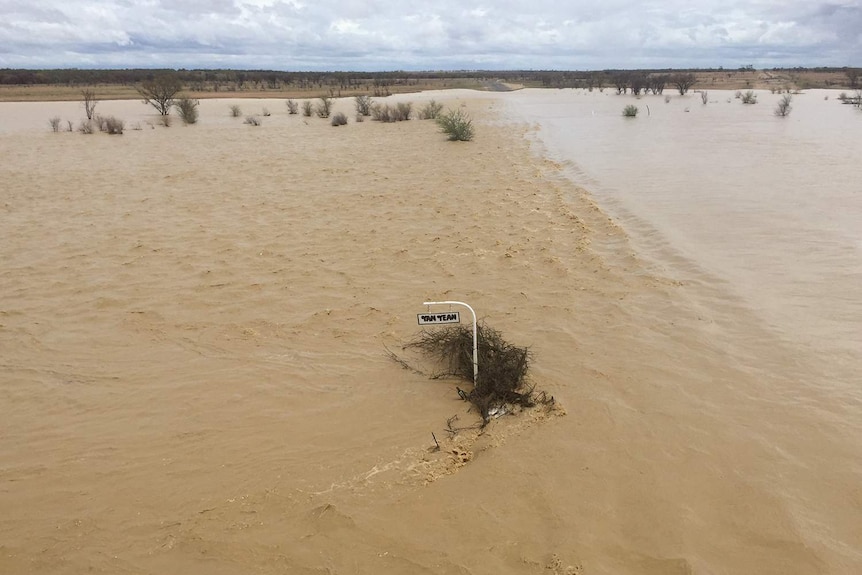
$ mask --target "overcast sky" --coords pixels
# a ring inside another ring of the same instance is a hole
[[[484,2],[361,0],[0,0],[0,67],[42,68],[63,67],[94,68],[160,67],[171,68],[223,68],[305,70],[568,69],[719,67],[862,66],[862,0],[826,2],[815,0],[489,0]]]

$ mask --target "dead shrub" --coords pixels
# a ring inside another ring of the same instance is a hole
[[[408,102],[407,103],[401,102],[397,103],[394,109],[394,117],[395,121],[405,121],[410,120],[412,113],[412,103]]]
[[[450,376],[474,383],[472,390],[467,392],[457,387],[459,396],[473,405],[482,417],[482,427],[495,415],[511,411],[513,407],[528,408],[538,405],[553,406],[554,398],[536,390],[526,379],[532,357],[528,348],[516,346],[504,340],[499,332],[483,323],[477,326],[477,337],[478,381],[473,382],[473,335],[471,327],[457,326],[420,332],[405,348],[416,348],[439,362],[444,370],[436,378]],[[403,361],[391,354],[395,360],[404,365]]]
[[[230,108],[230,116],[236,118],[240,117],[242,114],[241,107],[238,105],[231,105]]]
[[[245,124],[255,126],[260,126],[261,124],[261,119],[256,116],[247,116],[244,121]]]
[[[53,132],[56,133],[60,131],[60,126],[61,118],[59,117],[53,117],[49,119],[49,123]]]
[[[89,120],[82,120],[78,127],[78,131],[83,134],[92,134],[94,131],[93,122]]]
[[[378,121],[386,123],[395,121],[394,112],[393,108],[386,104],[387,105],[374,104],[371,108],[371,114],[372,120]]]
[[[186,124],[195,124],[198,119],[198,109],[199,101],[186,97],[181,97],[175,104],[178,114],[183,122]]]
[[[357,113],[357,117],[362,116],[371,116],[372,98],[367,95],[359,95],[354,97],[355,103],[355,108]]]
[[[311,117],[313,113],[314,109],[312,102],[305,100],[302,105],[302,115],[305,117]]]
[[[316,113],[319,118],[329,118],[332,108],[333,103],[333,99],[329,97],[323,96],[319,98],[319,102],[316,109]]]
[[[104,119],[105,130],[108,134],[115,135],[122,135],[124,130],[124,121],[115,117],[111,116]]]
[[[298,106],[297,102],[291,99],[287,99],[286,104],[288,109],[288,113],[291,115],[296,115],[298,112],[299,107]]]
[[[331,121],[331,126],[340,126],[345,125],[349,122],[347,116],[343,113],[340,112],[333,115]]]

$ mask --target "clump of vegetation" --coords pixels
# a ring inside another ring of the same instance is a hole
[[[262,110],[262,115],[265,117],[270,117],[271,115],[270,111],[265,107],[263,107]]]
[[[354,98],[355,102],[355,106],[357,117],[362,116],[366,116],[366,117],[371,115],[372,101],[371,97],[367,95],[359,95]]]
[[[340,112],[333,115],[331,121],[331,126],[340,126],[345,125],[349,122],[347,117],[344,113]]]
[[[516,346],[504,340],[499,332],[484,324],[478,324],[477,329],[477,359],[479,367],[478,381],[473,381],[473,333],[471,328],[460,325],[421,333],[404,347],[418,349],[441,363],[444,371],[434,377],[452,376],[474,384],[470,392],[457,388],[461,398],[471,403],[479,413],[484,427],[493,416],[511,411],[515,407],[527,408],[542,405],[550,407],[555,403],[554,398],[542,392],[536,392],[534,386],[528,383],[527,376],[529,365],[532,358],[528,348]],[[391,354],[394,359],[405,365],[398,357]]]
[[[638,107],[630,104],[626,106],[623,110],[622,115],[625,117],[636,117],[638,113]]]
[[[240,117],[242,114],[241,107],[238,105],[231,105],[230,108],[230,116],[236,118]]]
[[[395,121],[405,121],[410,120],[412,113],[412,103],[408,102],[406,103],[400,102],[395,105],[394,111],[394,117]]]
[[[82,134],[92,134],[94,130],[93,126],[93,122],[90,120],[84,120],[79,124],[78,131]]]
[[[468,114],[459,109],[457,110],[450,110],[445,114],[439,116],[436,120],[443,133],[447,134],[449,141],[471,141],[474,136],[474,130],[471,119]]]
[[[708,104],[708,92],[706,91],[700,91],[702,102],[704,105]]]
[[[743,104],[757,104],[757,95],[753,90],[749,90],[740,96]]]
[[[791,105],[792,97],[790,93],[784,95],[778,103],[775,109],[774,114],[777,116],[784,117],[790,114],[792,107]]]
[[[305,100],[302,105],[302,115],[305,117],[311,117],[313,113],[313,105],[311,101]]]
[[[104,129],[108,134],[115,135],[122,135],[124,130],[124,121],[115,117],[112,116],[102,119]]]
[[[172,118],[168,115],[164,115],[160,117],[160,121],[161,125],[167,128],[171,127],[172,123]]]
[[[198,119],[198,109],[199,101],[186,97],[181,97],[175,104],[178,114],[183,122],[186,124],[195,124]]]
[[[371,116],[373,120],[386,123],[395,121],[394,116],[393,109],[388,105],[373,104],[371,108]]]
[[[316,108],[315,112],[319,118],[329,118],[332,108],[333,103],[333,99],[327,96],[323,96],[319,98],[319,102]]]
[[[419,115],[419,119],[434,119],[436,120],[439,116],[444,106],[434,100],[431,100],[420,110]]]
[[[668,95],[665,95],[664,100],[665,104],[670,103],[671,99],[672,98]]]
[[[60,117],[53,117],[49,119],[49,123],[53,132],[55,133],[59,132],[60,125],[61,119]]]
[[[256,116],[247,116],[244,121],[244,124],[255,126],[260,126],[261,124],[261,119]]]
[[[288,113],[291,115],[296,115],[298,112],[299,107],[296,101],[295,101],[291,99],[287,99],[286,104],[288,109]]]

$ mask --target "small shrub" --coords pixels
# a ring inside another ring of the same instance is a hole
[[[198,109],[199,101],[186,97],[181,97],[175,104],[179,116],[184,123],[185,124],[195,124],[198,119]]]
[[[292,100],[293,99],[288,99],[286,103],[288,109],[288,113],[291,115],[296,115],[298,112],[299,107],[296,101]]]
[[[78,131],[83,134],[92,134],[94,130],[93,126],[93,122],[90,120],[82,120],[78,127]]]
[[[73,122],[69,120],[67,120],[67,131],[69,132],[73,132]]]
[[[323,96],[319,98],[319,102],[315,110],[316,114],[320,118],[329,118],[331,111],[333,103],[330,97]]]
[[[372,99],[370,96],[364,95],[360,95],[354,97],[355,103],[355,108],[358,116],[371,116]]]
[[[302,107],[302,115],[306,117],[311,117],[313,113],[313,105],[309,100],[308,102],[307,100],[303,102]]]
[[[240,117],[243,114],[239,105],[231,105],[230,108],[230,116],[236,118]]]
[[[371,116],[373,120],[386,123],[395,121],[394,116],[394,111],[388,104],[386,105],[374,104],[371,109]]]
[[[638,113],[638,107],[630,104],[625,107],[622,113],[623,117],[636,117]]]
[[[99,131],[103,132],[107,131],[106,119],[100,115],[96,114],[92,119],[92,123],[97,127]]]
[[[124,121],[115,117],[111,116],[104,119],[105,130],[108,134],[117,135],[122,135],[124,130]]]
[[[261,120],[256,116],[247,116],[244,121],[245,124],[255,126],[260,126],[261,124]]]
[[[784,117],[790,114],[792,97],[790,94],[785,94],[778,103],[776,107],[774,112],[776,116]]]
[[[461,110],[451,110],[435,119],[443,133],[447,134],[449,141],[469,141],[473,139],[474,135],[474,131],[471,118],[466,113]]]
[[[397,103],[394,109],[394,115],[395,121],[405,121],[409,120],[412,114],[412,103],[405,103]]]
[[[364,118],[366,117],[360,114],[357,114],[355,118],[355,121],[358,123],[364,122]]]
[[[838,97],[839,100],[843,102],[846,100],[847,100],[848,97],[846,92],[841,92]]]
[[[162,115],[164,116],[160,116],[159,121],[161,125],[167,128],[171,127],[172,123],[172,119],[171,116],[167,115]]]
[[[443,105],[439,103],[434,100],[431,100],[420,110],[419,115],[419,119],[432,119],[436,120],[439,116],[440,112],[442,111]]]
[[[269,108],[264,107],[262,110],[262,115],[265,117],[270,117],[271,115],[271,114],[268,109]]]
[[[701,91],[701,96],[702,102],[705,106],[708,102],[708,92],[706,91]]]
[[[664,100],[665,103],[669,103],[671,101],[671,97],[669,95],[665,95]]]
[[[348,122],[347,116],[343,113],[340,112],[333,115],[331,121],[331,126],[339,126],[346,125]]]
[[[735,99],[741,99],[742,97],[742,93],[741,91],[737,91],[735,94]]]
[[[53,117],[49,119],[49,123],[53,132],[56,133],[60,131],[60,126],[61,118],[59,117]]]
[[[753,90],[749,90],[742,94],[741,100],[743,104],[757,104],[757,96]]]

